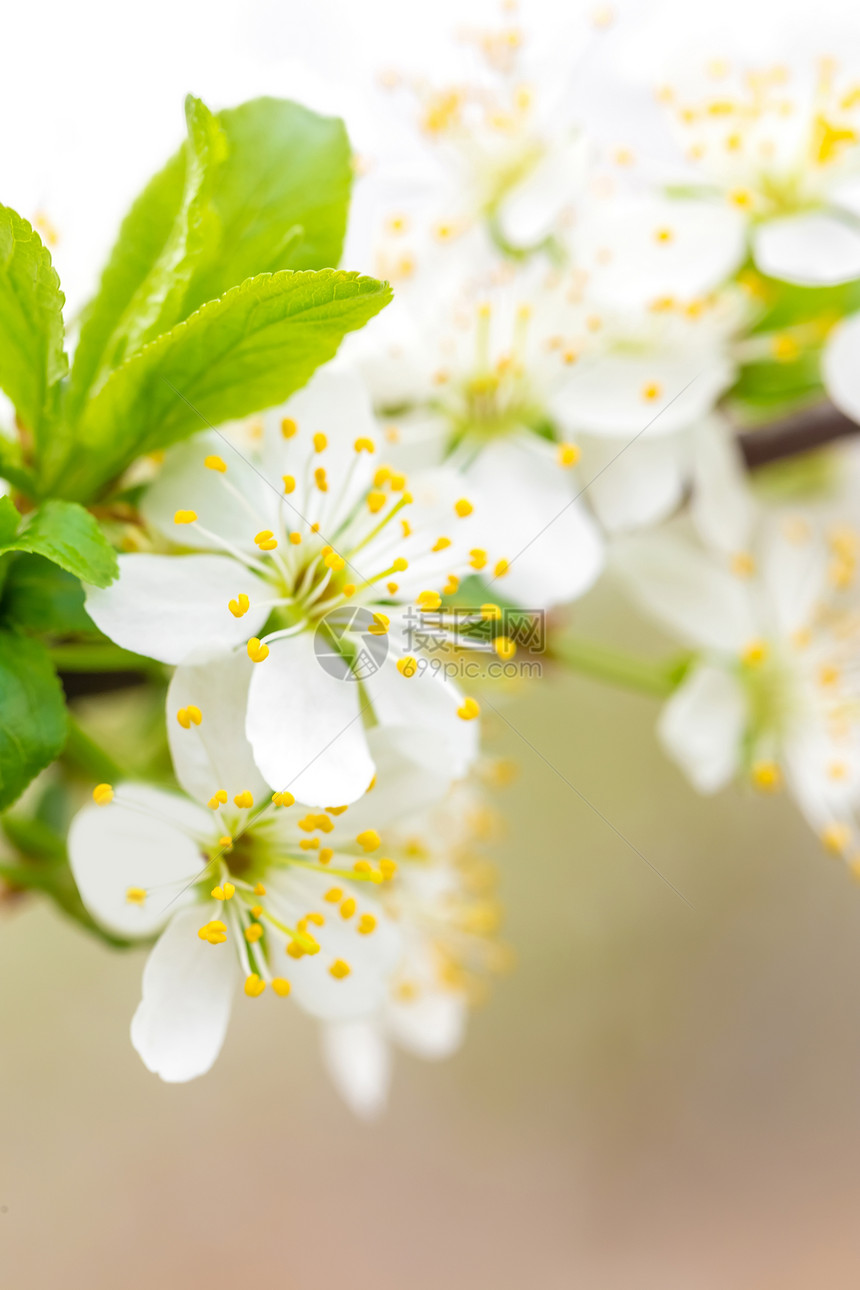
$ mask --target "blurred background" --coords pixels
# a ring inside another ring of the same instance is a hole
[[[860,1282],[858,1149],[860,1145],[860,893],[837,862],[828,862],[789,801],[734,791],[700,800],[655,746],[656,702],[558,674],[551,685],[520,690],[487,725],[487,751],[517,760],[520,775],[497,799],[508,829],[495,845],[516,968],[473,1019],[464,1052],[440,1067],[399,1056],[390,1112],[373,1126],[356,1123],[325,1080],[312,1023],[268,998],[236,1011],[224,1054],[208,1077],[189,1086],[166,1086],[148,1074],[128,1042],[128,1023],[138,1000],[144,953],[113,954],[44,906],[5,907],[0,921],[0,1260],[5,1285],[93,1290],[202,1284],[218,1290],[246,1277],[365,1290],[586,1286],[589,1290],[840,1290]],[[369,72],[371,53],[437,56],[451,19],[471,6],[320,3],[152,4],[137,11],[91,1],[73,6],[16,7],[4,16],[0,198],[33,219],[41,212],[56,230],[55,258],[73,306],[85,297],[131,195],[181,138],[183,92],[193,90],[218,107],[260,93],[291,94],[327,111],[354,111],[359,135],[366,103],[347,71]],[[599,638],[621,630],[613,590],[604,584],[575,607],[575,630]],[[759,41],[782,20],[771,5],[743,6]],[[657,4],[616,6],[646,25]],[[643,624],[641,648],[657,644]]]

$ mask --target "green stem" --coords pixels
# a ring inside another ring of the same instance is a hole
[[[99,782],[107,782],[113,784],[126,777],[122,769],[116,761],[88,735],[71,712],[69,712],[68,736],[63,755],[68,762],[85,776]]]
[[[160,665],[152,660],[110,644],[71,643],[52,646],[50,650],[51,659],[58,670],[68,672],[94,673],[124,671],[153,672],[160,671]]]
[[[686,654],[668,661],[644,659],[603,644],[567,636],[552,645],[551,656],[573,671],[588,675],[599,680],[658,697],[667,697],[678,687],[689,666],[692,657]]]

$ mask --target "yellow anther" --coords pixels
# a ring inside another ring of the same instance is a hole
[[[345,568],[345,560],[336,552],[333,551],[324,557],[324,565],[334,572],[338,572]]]
[[[289,981],[280,977],[274,977],[271,983],[273,991],[280,997],[285,997],[289,995],[291,990],[291,986]]]
[[[204,940],[213,945],[226,942],[227,936],[226,927],[225,923],[219,920],[212,920],[198,930],[198,935],[200,939]]]
[[[255,663],[262,662],[268,657],[269,651],[268,646],[260,641],[259,638],[251,638],[247,644],[247,653],[250,660]]]
[[[482,619],[486,621],[496,621],[502,618],[502,610],[498,604],[487,602],[482,605],[480,610]]]
[[[354,443],[354,449],[357,453],[366,452],[371,454],[375,452],[375,446],[372,440],[367,437],[358,437]]]
[[[830,687],[835,685],[839,682],[841,675],[840,670],[835,666],[831,664],[825,664],[820,667],[818,675],[819,683],[825,687]]]
[[[291,807],[295,802],[295,798],[293,794],[287,791],[275,792],[272,796],[272,801],[276,806],[283,807]]]
[[[457,710],[457,715],[463,720],[472,720],[476,718],[480,715],[480,707],[476,700],[470,697],[465,697],[463,703]]]
[[[343,896],[343,892],[341,888],[337,887],[332,887],[325,893],[324,900],[330,903],[339,903]]]
[[[180,525],[194,523],[197,519],[197,513],[192,510],[177,510],[174,515],[174,523]]]
[[[221,473],[227,472],[227,465],[220,456],[213,454],[206,457],[204,461],[205,468]]]
[[[110,784],[103,783],[98,785],[93,789],[92,796],[96,805],[100,806],[104,806],[108,804],[113,800],[114,794],[114,790]]]
[[[356,908],[356,900],[352,897],[348,897],[340,903],[340,913],[343,919],[347,919],[351,918],[355,912]]]
[[[671,242],[674,238],[674,233],[669,227],[662,227],[654,230],[654,237],[655,241],[661,244],[665,244]]]
[[[382,489],[390,480],[393,472],[391,466],[382,464],[375,472],[373,482],[375,489]]]
[[[516,653],[516,643],[506,636],[497,636],[493,642],[493,647],[499,658],[504,661],[512,659]]]
[[[292,475],[284,474],[282,478],[284,489],[284,493],[287,495],[291,494],[295,491],[296,485],[295,479]]]
[[[738,577],[743,578],[751,577],[756,572],[756,566],[754,557],[749,552],[737,552],[731,558],[730,567],[733,574]]]
[[[448,537],[440,536],[436,541],[431,549],[435,554],[450,547],[452,543]]]
[[[581,454],[578,446],[571,443],[563,443],[559,445],[557,452],[557,459],[560,466],[564,468],[570,468],[577,464]]]
[[[439,593],[431,590],[425,590],[420,593],[417,598],[416,603],[420,609],[427,611],[432,611],[438,609],[441,605],[441,597]]]
[[[199,726],[202,721],[202,715],[200,709],[194,705],[190,705],[177,711],[177,720],[181,727],[188,730],[192,724]]]
[[[314,470],[314,477],[317,488],[321,492],[325,494],[328,490],[327,474],[325,468],[319,467]]]
[[[330,974],[337,979],[343,979],[351,973],[351,969],[348,963],[342,959],[338,958],[332,964],[329,969]]]
[[[367,504],[368,508],[372,514],[378,513],[385,505],[387,498],[386,494],[378,490],[370,490],[367,495]]]
[[[286,954],[295,959],[301,959],[307,952],[302,943],[295,939],[288,942],[285,950]]]
[[[228,797],[226,790],[217,790],[217,791],[209,800],[208,804],[211,809],[216,810],[222,805],[226,804]]]
[[[313,435],[313,441],[314,449],[317,453],[321,453],[327,448],[328,444],[327,436],[323,432],[318,432]]]
[[[359,859],[353,863],[353,871],[359,874],[368,874],[372,872],[372,864],[366,859]]]
[[[846,780],[849,776],[849,767],[844,761],[831,761],[827,767],[827,774],[830,779],[836,781]]]
[[[446,582],[443,588],[442,594],[446,596],[453,596],[458,592],[460,584],[459,578],[453,574],[449,574]]]
[[[304,850],[314,850],[318,848],[320,844],[319,838],[315,837],[311,838],[301,839],[299,843],[300,848]]]
[[[500,559],[494,567],[494,577],[499,578],[505,576],[509,570],[509,562],[505,559]]]
[[[367,629],[369,634],[376,636],[383,636],[387,634],[390,626],[390,620],[388,616],[380,612],[374,612],[372,616],[373,620]]]
[[[127,888],[126,895],[127,902],[131,904],[144,905],[147,895],[146,888],[131,886]]]
[[[397,660],[396,666],[401,675],[408,679],[412,677],[416,674],[418,666],[417,661],[414,656],[406,656]]]
[[[241,809],[249,809],[253,807],[254,803],[254,799],[252,793],[248,790],[244,790],[235,795],[233,799],[236,806]]]
[[[226,901],[232,899],[235,893],[235,886],[229,882],[225,882],[222,887],[220,884],[211,890],[210,894],[213,899],[220,901]]]
[[[278,543],[271,530],[262,530],[255,535],[254,541],[260,550],[265,551],[270,551],[277,548]]]
[[[266,982],[256,973],[251,973],[246,979],[244,985],[244,991],[247,996],[253,998],[259,997],[264,991],[266,987]]]
[[[246,927],[244,931],[244,935],[247,942],[252,944],[260,940],[263,934],[263,926],[258,922],[253,922]]]
[[[754,786],[762,792],[775,792],[781,787],[782,779],[780,768],[775,762],[768,760],[762,760],[754,763],[751,769],[751,779]]]
[[[389,480],[389,485],[392,492],[402,492],[406,487],[408,482],[407,477],[404,473],[392,471]]]
[[[332,849],[328,848],[321,848],[318,857],[319,864],[328,864],[333,857],[334,853]]]
[[[756,667],[760,665],[767,659],[769,652],[769,647],[767,642],[761,639],[755,639],[747,644],[741,652],[741,660],[745,667]]]
[[[292,418],[288,417],[284,417],[281,421],[281,431],[283,438],[290,439],[296,435],[298,428],[296,421]]]
[[[225,835],[219,838],[219,846],[227,850],[232,849],[233,839],[231,835]]]
[[[310,911],[306,916],[304,920],[302,920],[303,925],[302,930],[304,930],[307,923],[310,923],[316,926],[321,927],[325,925],[325,917],[321,913],[314,911]]]
[[[253,918],[258,919],[262,916],[263,912],[263,906],[259,904],[256,904],[252,906],[250,911]]]
[[[356,843],[365,851],[369,853],[377,849],[381,845],[381,840],[377,831],[373,829],[368,829],[358,834],[355,839]]]
[[[474,508],[471,502],[465,498],[461,498],[454,504],[454,510],[458,517],[464,518],[472,514]]]
[[[825,848],[835,854],[843,854],[849,845],[851,838],[851,829],[848,825],[835,823],[827,826],[821,832],[821,841]]]
[[[662,388],[658,382],[649,382],[642,387],[641,394],[642,398],[646,401],[651,402],[655,401],[661,397],[662,393]]]
[[[730,191],[729,195],[729,199],[731,203],[740,209],[745,210],[751,209],[754,204],[754,196],[750,190],[739,188]]]
[[[258,882],[254,888],[254,894],[261,896],[266,896],[266,888],[262,883]]]
[[[237,618],[242,617],[248,610],[250,606],[250,600],[246,593],[240,593],[235,599],[231,599],[228,603],[228,607],[232,615]]]
[[[294,531],[289,534],[289,540],[291,544],[295,545],[299,545],[302,541],[302,537],[300,533],[296,531]]]
[[[391,571],[399,573],[407,571],[410,563],[403,557],[396,557],[391,566]]]
[[[470,566],[475,570],[480,571],[487,565],[487,554],[485,550],[478,548],[474,548],[470,550]]]
[[[386,858],[380,858],[378,865],[379,870],[384,880],[389,881],[396,875],[398,866],[393,860]]]
[[[327,806],[323,809],[330,815],[339,816],[345,813],[349,809],[348,805],[331,806]]]
[[[358,932],[363,935],[369,935],[375,930],[377,923],[375,916],[369,913],[361,914],[357,927]]]
[[[785,334],[773,335],[771,342],[771,350],[776,361],[783,363],[788,363],[796,361],[800,354],[800,348],[797,342],[791,335]]]

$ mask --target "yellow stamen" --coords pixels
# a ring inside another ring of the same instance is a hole
[[[198,930],[198,934],[199,938],[213,945],[226,942],[227,936],[225,923],[219,920],[212,920]]]
[[[248,610],[250,606],[250,600],[246,593],[240,593],[235,599],[231,599],[228,603],[228,607],[232,615],[237,618],[242,617]]]
[[[280,997],[285,997],[289,995],[291,990],[290,982],[283,978],[279,977],[274,977],[271,983],[273,991]]]
[[[366,913],[361,915],[357,927],[358,932],[363,935],[369,935],[375,930],[377,923],[376,919],[373,914]]]
[[[457,710],[457,715],[463,720],[472,720],[476,718],[480,715],[480,707],[476,700],[470,697],[465,697],[463,703]]]
[[[128,903],[140,905],[142,906],[145,902],[147,894],[146,889],[139,887],[129,886],[126,892],[126,899]]]
[[[200,726],[202,719],[202,715],[200,709],[194,705],[190,705],[177,711],[177,720],[181,727],[187,730],[193,725]]]
[[[516,644],[509,637],[503,636],[497,636],[493,642],[493,647],[499,658],[505,661],[513,658],[516,653]]]
[[[314,433],[313,440],[314,450],[318,453],[324,452],[328,445],[328,441],[326,435],[321,432]]]
[[[272,801],[276,806],[285,807],[291,807],[295,802],[295,798],[293,794],[287,791],[276,792],[272,796]]]
[[[754,763],[751,769],[751,777],[753,785],[762,792],[776,792],[781,786],[782,778],[780,769],[774,761],[762,760]]]
[[[474,508],[471,502],[465,498],[461,498],[455,503],[454,508],[455,512],[459,517],[464,518],[472,514]]]
[[[268,656],[269,652],[269,648],[257,638],[251,638],[247,644],[247,653],[250,660],[255,663],[264,661]]]
[[[254,541],[260,550],[265,551],[270,551],[277,548],[278,543],[271,530],[262,530],[256,534]]]
[[[226,790],[217,790],[217,791],[209,800],[208,804],[211,809],[216,810],[222,805],[226,804],[228,797]]]
[[[352,897],[348,897],[340,903],[340,915],[346,920],[350,919],[356,911],[356,900]]]
[[[571,443],[563,443],[558,446],[557,458],[559,465],[564,468],[569,468],[575,465],[578,461],[580,457],[580,450],[578,446]]]
[[[408,679],[415,675],[418,667],[417,660],[412,656],[407,656],[397,660],[396,666],[401,675]]]
[[[341,888],[337,887],[332,887],[324,894],[324,900],[330,903],[339,903],[343,896],[343,892]]]
[[[241,809],[249,809],[253,807],[254,803],[254,799],[252,794],[248,789],[234,795],[234,802],[237,807]]]
[[[296,421],[292,418],[288,417],[284,417],[281,421],[281,431],[283,438],[290,439],[296,435],[298,428]]]
[[[420,609],[427,611],[432,611],[438,609],[441,605],[441,597],[439,593],[431,590],[421,591],[417,598],[416,603]]]
[[[110,784],[103,783],[98,785],[93,789],[92,796],[96,805],[100,806],[104,806],[108,804],[113,800],[114,794],[114,790]]]
[[[358,845],[365,851],[369,853],[375,851],[380,846],[381,842],[379,834],[373,829],[368,829],[358,834],[355,840]]]
[[[338,958],[332,964],[329,969],[330,974],[337,979],[343,979],[351,973],[351,967],[342,959]]]
[[[360,437],[355,440],[354,449],[357,453],[366,452],[371,454],[375,452],[375,446],[372,440],[366,437]]]
[[[284,493],[287,495],[291,494],[295,491],[296,485],[295,478],[291,475],[284,474],[282,477],[284,488]]]
[[[266,982],[256,973],[251,973],[246,979],[244,985],[244,991],[247,996],[253,998],[259,997],[264,991],[266,987]]]
[[[250,924],[245,928],[244,935],[247,942],[252,944],[260,940],[263,934],[263,927],[258,921]]]
[[[220,901],[227,901],[233,898],[235,891],[235,886],[229,882],[225,882],[223,886],[219,885],[212,889],[210,894],[213,899]]]
[[[769,652],[769,647],[766,641],[759,639],[755,639],[748,644],[741,652],[741,659],[744,666],[752,668],[760,665],[767,659]]]
[[[174,523],[180,525],[192,523],[197,520],[197,515],[195,511],[191,510],[177,510],[174,515]]]

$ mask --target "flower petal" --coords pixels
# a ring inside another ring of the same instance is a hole
[[[622,532],[655,523],[672,513],[680,505],[685,485],[685,467],[688,454],[688,436],[681,432],[656,439],[642,438],[626,447],[621,440],[606,438],[585,438],[582,444],[582,476],[590,503],[605,528],[612,532]]]
[[[215,555],[166,556],[146,554],[120,555],[119,560],[120,578],[107,589],[87,588],[86,608],[96,624],[111,640],[128,649],[166,663],[179,663],[189,654],[200,649],[230,648],[247,640],[261,628],[270,610],[256,604],[269,596],[267,585],[233,558]],[[241,592],[249,596],[252,608],[241,618],[233,618],[227,603]]]
[[[739,767],[747,715],[746,701],[740,685],[727,671],[706,665],[696,667],[665,705],[657,725],[661,744],[700,793],[715,793],[730,781]]]
[[[147,936],[159,929],[183,901],[192,898],[181,891],[203,867],[200,848],[193,835],[205,836],[212,826],[205,813],[180,797],[141,785],[122,785],[109,806],[85,806],[73,819],[68,838],[70,865],[83,902],[96,919],[114,932],[127,936]],[[143,901],[128,901],[128,891],[135,888],[147,892]]]
[[[217,789],[225,789],[231,797],[248,789],[257,801],[266,793],[266,784],[257,767],[245,731],[248,691],[254,665],[244,652],[195,657],[176,669],[167,692],[167,731],[176,777],[186,792],[199,801],[206,803]],[[202,717],[201,723],[184,728],[177,719],[177,713],[191,705],[198,707]]]
[[[616,437],[657,437],[689,427],[711,411],[718,398],[734,379],[730,361],[711,350],[691,353],[656,352],[651,356],[609,354],[591,359],[584,357],[572,371],[555,403],[558,417],[573,434],[579,431]]]
[[[331,802],[344,805],[360,798],[375,773],[361,717],[360,686],[353,680],[330,675],[315,654],[313,633],[307,632],[271,643],[269,657],[254,667],[249,693],[246,730],[257,765],[268,784],[279,791],[287,789],[303,802],[319,805]]]
[[[355,1021],[329,1024],[322,1031],[323,1056],[326,1068],[338,1092],[353,1112],[362,1118],[371,1119],[379,1115],[387,1102],[391,1079],[391,1055],[389,1046],[378,1025],[372,1022]]]
[[[860,424],[860,312],[848,318],[833,330],[829,338],[823,361],[823,375],[828,394],[839,409],[847,416]]]
[[[167,1082],[184,1082],[200,1076],[211,1068],[221,1049],[228,1024],[233,995],[239,974],[238,961],[229,943],[212,946],[198,937],[198,929],[207,920],[199,905],[175,915],[155,945],[144,968],[142,998],[131,1023],[131,1041],[147,1068]]]
[[[452,990],[438,988],[420,993],[417,997],[404,1002],[394,1000],[389,1003],[386,1012],[386,1019],[392,1037],[403,1047],[414,1054],[428,1060],[440,1060],[451,1056],[462,1044],[465,1034],[468,1010],[464,996]]]
[[[789,216],[768,221],[755,229],[752,236],[753,252],[757,267],[769,276],[808,286],[822,286],[835,285],[860,277],[860,232],[844,218],[821,211]]]

